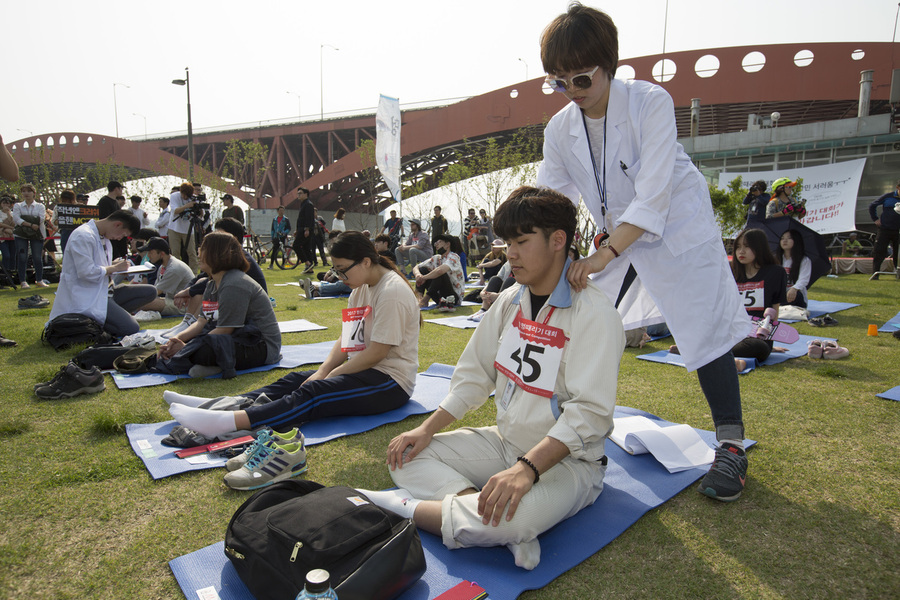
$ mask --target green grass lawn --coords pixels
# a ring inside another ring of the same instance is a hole
[[[800,333],[836,337],[852,354],[840,362],[799,358],[740,377],[747,436],[760,442],[751,452],[747,488],[738,503],[722,504],[703,497],[691,487],[637,522],[614,542],[543,589],[524,594],[522,598],[900,598],[900,461],[896,447],[900,432],[900,404],[874,396],[900,383],[900,342],[890,336],[866,337],[867,324],[882,324],[900,310],[900,283],[892,279],[869,283],[863,274],[818,281],[811,292],[815,299],[857,302],[863,306],[836,314],[839,326],[821,330],[799,323]],[[55,286],[47,290],[0,291],[0,333],[19,342],[18,348],[0,348],[0,598],[145,599],[183,597],[166,562],[222,539],[229,517],[249,493],[231,491],[222,484],[223,469],[208,470],[152,481],[125,438],[125,424],[169,420],[162,397],[163,387],[118,391],[108,376],[106,392],[63,401],[39,401],[31,391],[34,383],[48,380],[74,351],[55,352],[38,340],[50,309],[17,311],[17,299],[39,292],[51,299]],[[618,402],[700,428],[713,429],[696,377],[679,368],[636,360],[637,354],[666,348],[672,340],[660,340],[641,350],[627,349],[620,367]],[[426,418],[422,416],[310,448],[308,477],[319,482],[377,489],[392,486],[384,460],[388,440]],[[279,320],[305,318],[329,328],[325,331],[284,335],[286,345],[316,342],[337,338],[344,299],[309,302],[297,297],[300,287],[271,287]],[[420,371],[434,362],[454,364],[472,332],[424,324],[420,344]],[[182,393],[212,396],[254,389],[284,373],[273,370],[229,380],[180,381],[170,387]],[[460,423],[479,426],[493,421],[490,402]],[[299,271],[265,271],[271,284],[297,280]]]

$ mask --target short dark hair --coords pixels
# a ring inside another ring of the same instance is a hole
[[[115,189],[125,187],[120,182],[116,181],[110,181],[107,186],[107,188],[108,192],[112,192]]]
[[[134,232],[131,237],[135,239],[140,240],[146,241],[154,237],[160,237],[159,233],[156,229],[150,228],[142,228],[135,234]]]
[[[242,248],[233,235],[225,231],[214,231],[204,236],[200,250],[203,254],[203,260],[210,270],[210,275],[221,272],[235,269],[247,272],[250,266],[244,255]]]
[[[168,206],[170,203],[170,198],[164,196],[160,196],[159,201],[166,202],[164,203]]]
[[[447,233],[443,233],[435,238],[435,241],[443,241],[452,244],[452,240],[453,240],[455,236],[453,236]]]
[[[214,229],[224,231],[232,235],[241,243],[243,239],[245,232],[244,226],[236,219],[232,217],[225,217],[216,221],[214,225]]]
[[[309,195],[309,193],[310,193],[308,189],[304,187],[299,187],[298,190],[298,192],[303,192],[307,194],[305,195]]]
[[[60,202],[74,202],[76,198],[74,190],[69,189],[64,189],[60,194]]]
[[[510,240],[521,234],[534,233],[536,229],[540,229],[548,240],[553,231],[560,230],[565,231],[567,248],[572,245],[577,224],[577,212],[575,206],[568,197],[549,188],[541,187],[521,186],[512,192],[496,211],[493,222],[495,234],[506,240]]]
[[[583,6],[580,2],[572,2],[569,6],[567,12],[554,19],[544,30],[541,36],[541,58],[544,71],[551,74],[588,69],[594,66],[598,66],[605,71],[610,79],[614,77],[618,62],[618,49],[617,28],[609,15],[597,9]]]
[[[119,209],[110,214],[106,219],[112,221],[117,221],[122,223],[128,230],[130,236],[140,231],[141,227],[141,221],[128,210]]]
[[[386,243],[390,245],[392,240],[390,236],[382,233],[378,235],[374,238],[373,242],[382,242]]]

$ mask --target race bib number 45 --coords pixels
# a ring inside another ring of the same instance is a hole
[[[347,308],[342,310],[342,322],[341,351],[346,353],[360,351],[366,349],[365,335],[366,329],[371,327],[372,315],[372,309],[370,305],[365,307]]]
[[[757,310],[761,311],[765,309],[765,297],[764,282],[760,281],[756,282],[744,282],[738,284],[738,289],[743,301],[744,308],[748,310]]]
[[[548,398],[552,397],[566,339],[565,332],[558,328],[526,319],[519,313],[514,320],[501,343],[496,356],[494,366],[518,386],[528,392]]]

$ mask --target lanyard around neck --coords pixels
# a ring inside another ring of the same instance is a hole
[[[582,110],[582,118],[595,178],[600,196],[601,202],[601,215],[602,219],[601,228],[603,233],[607,233],[606,221],[607,205],[607,201],[605,189],[606,171],[607,122],[608,118],[604,116],[603,129],[602,183],[599,175],[591,143],[590,135],[584,113]]]

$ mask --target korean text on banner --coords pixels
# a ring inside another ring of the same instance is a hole
[[[382,175],[396,202],[400,202],[401,198],[400,179],[401,146],[401,114],[398,99],[381,95],[376,114],[376,163]]]
[[[771,194],[771,183],[780,177],[787,177],[794,181],[803,178],[802,196],[806,201],[807,214],[801,221],[819,234],[838,233],[855,229],[855,216],[858,191],[866,158],[818,166],[758,172],[720,172],[718,187],[723,190],[739,175],[742,179],[742,185],[746,190],[754,182],[760,180],[766,181]]]

